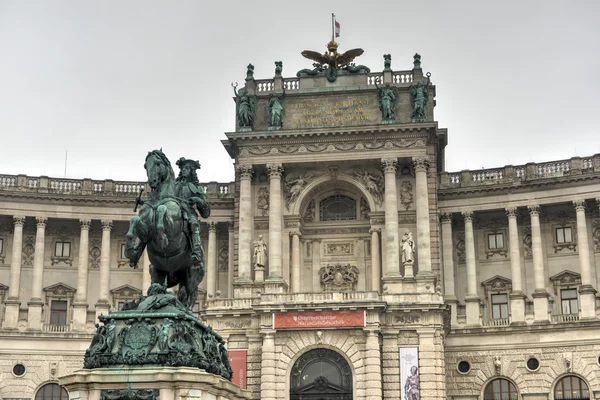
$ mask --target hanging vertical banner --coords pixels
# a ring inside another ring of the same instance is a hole
[[[247,350],[228,350],[230,362],[231,367],[233,371],[233,375],[232,382],[237,385],[242,389],[246,389],[247,367]]]
[[[420,400],[420,383],[419,372],[418,347],[403,347],[399,349],[399,351],[401,398],[403,400]]]

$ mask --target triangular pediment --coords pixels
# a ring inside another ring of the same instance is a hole
[[[512,286],[512,280],[498,275],[497,275],[487,280],[482,282],[482,285],[486,287],[486,289],[491,290],[511,290]]]
[[[550,280],[556,283],[568,285],[566,284],[576,284],[581,283],[581,275],[575,272],[567,270],[563,270],[563,271],[551,277],[550,276]]]
[[[42,290],[48,294],[52,294],[58,296],[70,295],[75,293],[76,289],[70,286],[60,282],[59,283],[46,287]]]
[[[111,290],[109,291],[114,295],[127,298],[135,296],[139,296],[143,293],[142,292],[141,290],[137,288],[127,284],[118,287]]]

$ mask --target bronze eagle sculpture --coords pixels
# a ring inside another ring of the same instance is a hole
[[[332,40],[327,45],[327,49],[328,51],[322,54],[315,51],[306,50],[301,53],[305,58],[315,61],[322,66],[326,65],[334,70],[338,70],[349,64],[357,57],[363,54],[364,50],[360,48],[352,49],[342,53],[337,53],[338,44]]]

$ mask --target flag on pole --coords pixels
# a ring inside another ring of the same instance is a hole
[[[335,36],[336,38],[340,36],[340,25],[338,21],[336,19],[335,22]]]

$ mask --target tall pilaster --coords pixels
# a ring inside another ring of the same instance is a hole
[[[399,258],[398,218],[397,193],[396,176],[397,158],[382,159],[382,165],[384,173],[385,185],[385,231],[386,261],[383,266],[384,280],[391,278],[392,280],[400,277]]]
[[[234,253],[234,224],[231,220],[228,224],[228,281],[227,289],[228,287],[227,296],[229,298],[233,298],[233,287]]]
[[[80,235],[78,261],[77,288],[73,305],[73,329],[76,331],[81,331],[85,330],[86,324],[88,304],[87,302],[88,276],[89,250],[89,232],[91,221],[88,219],[80,219]]]
[[[376,228],[370,228],[371,238],[371,275],[372,279],[371,286],[371,290],[375,291],[380,292],[381,284],[381,263],[380,246],[379,235],[382,229]]]
[[[13,216],[13,222],[14,226],[12,250],[10,273],[10,279],[8,297],[5,302],[6,306],[5,311],[5,321],[3,325],[5,328],[14,329],[18,328],[18,317],[20,305],[19,292],[20,294],[20,280],[22,259],[23,239],[23,228],[25,221],[25,216]]]
[[[417,237],[418,276],[432,277],[431,256],[431,245],[429,213],[429,199],[427,179],[427,174],[429,167],[429,161],[424,158],[417,158],[413,160],[413,165],[415,173],[416,185],[416,197],[415,201],[416,207]]]
[[[581,319],[596,319],[595,290],[592,284],[591,266],[589,244],[585,211],[585,200],[577,200],[573,202],[576,211],[577,225],[577,244],[582,285],[579,290],[581,306]]]
[[[368,383],[366,390],[366,398],[373,400],[382,399],[382,381],[381,356],[379,332],[375,330],[370,329],[366,331],[367,337],[365,358],[364,362],[365,366],[366,379]]]
[[[509,207],[505,209],[508,218],[510,259],[511,271],[512,291],[509,296],[510,300],[511,324],[525,324],[525,301],[526,297],[523,292],[522,287],[522,271],[517,220],[517,207]]]
[[[535,289],[532,295],[534,302],[534,320],[537,322],[546,322],[549,320],[548,311],[548,293],[545,286],[544,268],[542,242],[539,214],[540,210],[539,205],[530,205],[528,208],[531,220],[532,247],[532,251],[534,275]]]
[[[268,266],[269,272],[265,287],[265,291],[269,291],[273,290],[278,292],[284,289],[285,284],[282,275],[282,202],[281,179],[283,168],[281,164],[267,164],[267,168],[269,173],[269,232],[268,255]]]
[[[252,251],[251,245],[252,239],[251,237],[253,220],[251,202],[251,179],[253,172],[252,165],[240,165],[235,168],[240,180],[239,218],[238,253],[238,275],[236,282],[243,286],[252,283],[251,277]],[[241,290],[239,296],[250,295],[250,291]]]
[[[110,289],[110,265],[111,249],[110,242],[111,240],[112,220],[102,220],[102,239],[101,246],[100,269],[100,283],[99,298],[97,304],[95,305],[97,318],[100,314],[108,314],[110,307],[109,297]]]
[[[461,213],[464,217],[465,233],[466,273],[467,273],[467,292],[465,297],[467,325],[480,325],[480,312],[479,299],[477,291],[477,276],[476,265],[475,248],[473,226],[473,211],[465,211]]]
[[[442,250],[444,274],[444,300],[451,306],[451,326],[457,325],[457,309],[458,301],[456,297],[455,286],[454,261],[453,253],[454,251],[452,236],[452,213],[443,213],[441,216],[442,244]]]
[[[33,270],[33,277],[31,295],[30,301],[28,303],[28,329],[35,330],[41,330],[42,326],[42,311],[43,305],[42,296],[43,274],[45,250],[45,230],[47,222],[47,218],[39,215],[36,219],[36,229],[35,248]]]
[[[206,278],[207,280],[207,295],[209,299],[216,297],[217,283],[217,276],[218,272],[217,267],[217,245],[216,224],[213,222],[208,222],[208,241],[207,274]]]
[[[301,278],[300,274],[301,268],[300,263],[301,259],[300,254],[300,236],[301,236],[299,232],[291,232],[292,240],[292,251],[291,255],[292,263],[292,280],[291,284],[292,288],[292,292],[297,293],[301,292]]]
[[[276,384],[277,380],[275,372],[275,362],[276,358],[275,353],[275,349],[274,332],[263,333],[263,339],[261,365],[261,377],[260,400],[276,400],[277,398]]]

